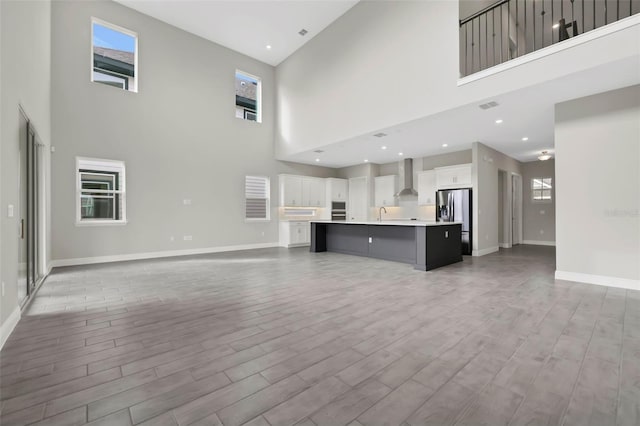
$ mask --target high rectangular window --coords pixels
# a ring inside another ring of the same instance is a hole
[[[259,78],[238,70],[236,70],[235,79],[235,91],[236,95],[235,99],[236,113],[235,117],[251,121],[261,122],[261,81]]]
[[[245,219],[251,221],[266,221],[270,220],[270,181],[268,177],[254,176],[245,176]]]
[[[130,91],[137,92],[137,34],[121,27],[93,18],[92,23],[92,60],[91,81],[100,83]]]
[[[76,157],[76,181],[77,203],[76,224],[111,224],[126,223],[125,176],[125,166],[122,161],[94,159]]]
[[[532,196],[532,200],[535,201],[549,202],[552,201],[552,178],[548,177],[536,177],[531,180]]]

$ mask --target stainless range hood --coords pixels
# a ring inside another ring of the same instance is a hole
[[[395,197],[412,196],[418,196],[418,192],[413,189],[413,159],[406,159],[400,163],[399,167],[400,171],[400,189],[398,193],[394,195]]]

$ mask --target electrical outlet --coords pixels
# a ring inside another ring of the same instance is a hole
[[[544,230],[542,229],[539,231],[540,235],[544,234]]]
[[[184,205],[190,205],[192,204],[192,200],[190,199],[184,199],[183,202]]]
[[[372,237],[369,237],[368,242],[371,243],[372,243]]]
[[[261,233],[262,238],[263,237],[265,236],[265,232],[263,230]]]
[[[169,239],[172,243],[175,239],[174,236],[170,236]]]
[[[7,216],[10,218],[14,217],[14,205],[9,204],[7,210]]]
[[[3,298],[5,295],[5,284],[3,281],[1,284],[1,294]]]
[[[184,241],[192,241],[193,237],[190,235],[185,235],[183,238]]]
[[[540,214],[543,215],[546,213],[545,210],[540,210]]]

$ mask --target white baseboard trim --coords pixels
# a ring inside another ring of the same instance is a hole
[[[523,240],[522,244],[529,245],[535,245],[550,246],[554,246],[556,245],[555,241],[548,241],[528,240]]]
[[[482,256],[499,251],[499,246],[494,246],[496,247],[491,247],[479,250],[473,250],[472,252],[472,256]]]
[[[51,267],[71,266],[115,262],[170,257],[193,255],[214,253],[256,249],[278,247],[278,243],[258,243],[256,244],[236,245],[194,249],[190,249],[166,251],[137,253],[122,255],[102,256],[79,258],[61,259],[51,260]]]
[[[510,248],[513,246],[509,243],[499,243],[499,247],[502,248]]]
[[[0,350],[2,349],[5,343],[15,328],[19,321],[21,317],[21,311],[18,305],[14,310],[4,322],[0,328]]]
[[[576,282],[612,287],[634,290],[640,290],[640,280],[636,280],[614,277],[588,274],[555,270],[555,279]]]

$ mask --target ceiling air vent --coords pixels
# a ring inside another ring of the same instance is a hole
[[[299,35],[304,36],[309,32],[307,30],[303,28],[304,29],[301,29],[298,33]]]
[[[492,108],[493,108],[499,105],[497,102],[493,101],[487,103],[479,105],[479,108],[486,110]]]
[[[381,138],[387,136],[387,134],[382,132],[380,132],[373,135],[375,137]]]
[[[323,150],[322,150],[318,149],[320,150],[315,150],[312,152],[318,153],[322,153],[325,151]]]

